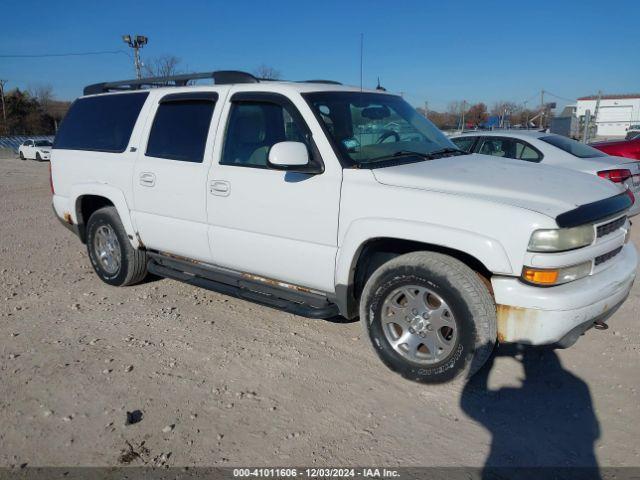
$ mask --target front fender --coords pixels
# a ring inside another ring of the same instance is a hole
[[[389,238],[427,243],[459,251],[472,256],[484,265],[490,272],[508,275],[513,274],[513,268],[506,252],[501,243],[496,239],[465,230],[440,225],[387,218],[367,218],[354,221],[349,227],[338,250],[335,282],[337,286],[347,286],[351,284],[358,257],[364,244],[371,240],[378,238]]]
[[[134,248],[139,248],[141,245],[130,214],[130,209],[127,203],[125,195],[121,190],[107,184],[90,182],[91,183],[84,183],[76,184],[71,187],[69,199],[69,205],[73,207],[70,212],[73,223],[77,225],[82,221],[86,221],[86,219],[81,219],[80,208],[80,200],[82,196],[89,195],[93,195],[103,197],[109,200],[115,207],[121,220],[126,233]]]

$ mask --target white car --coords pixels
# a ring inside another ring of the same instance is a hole
[[[50,156],[52,147],[52,143],[47,140],[38,140],[28,139],[19,146],[18,151],[19,156],[21,160],[31,159],[41,161],[50,160]]]
[[[167,77],[161,83],[176,86],[157,88],[158,78],[92,84],[71,107],[58,132],[51,162],[54,213],[86,244],[89,258],[98,277],[112,286],[139,283],[149,272],[313,318],[360,317],[367,340],[385,365],[409,379],[422,382],[443,382],[473,374],[487,360],[496,342],[571,346],[583,332],[606,321],[626,299],[636,275],[638,256],[629,238],[631,197],[617,185],[580,172],[462,152],[433,125],[397,95],[322,82],[261,81],[243,72],[215,72]],[[215,85],[186,86],[193,79],[214,78]]]
[[[453,136],[451,140],[464,151],[520,160],[571,169],[595,175],[620,185],[631,192],[634,204],[629,213],[629,217],[640,213],[640,162],[623,157],[610,156],[592,147],[563,136],[537,131],[496,130],[488,132],[476,131]]]

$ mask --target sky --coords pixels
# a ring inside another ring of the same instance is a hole
[[[280,71],[284,79],[331,79],[354,85],[360,84],[360,37],[364,35],[363,86],[375,87],[377,79],[388,90],[402,94],[412,105],[421,106],[427,101],[430,109],[444,110],[451,101],[485,102],[489,106],[500,100],[535,106],[540,100],[540,89],[548,91],[544,101],[557,101],[560,107],[578,97],[598,93],[640,93],[640,60],[637,46],[640,14],[640,1],[563,1],[412,1],[332,1],[159,0],[149,1],[1,0],[0,9],[4,24],[0,32],[0,79],[7,80],[6,89],[52,85],[56,98],[69,101],[82,94],[85,84],[135,77],[130,49],[121,40],[123,33],[148,35],[150,43],[140,52],[143,60],[170,54],[180,58],[183,71],[206,71],[226,69],[252,71],[264,63]],[[115,51],[111,54],[57,57],[13,58],[7,56]]]

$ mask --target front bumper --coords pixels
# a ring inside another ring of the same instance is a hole
[[[492,277],[492,284],[497,305],[498,329],[498,341],[506,343],[519,343],[533,345],[547,345],[560,343],[571,332],[580,326],[588,326],[589,322],[604,321],[609,318],[628,296],[636,276],[638,256],[633,243],[627,243],[615,259],[615,263],[605,270],[577,281],[555,287],[545,288],[526,285],[514,277]]]

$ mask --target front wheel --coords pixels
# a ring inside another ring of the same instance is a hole
[[[42,162],[42,159],[39,153],[37,151],[36,156],[36,160],[40,162],[41,160]]]
[[[432,252],[414,252],[397,257],[378,268],[368,280],[362,294],[360,304],[360,317],[374,351],[390,369],[411,380],[424,383],[443,383],[459,378],[469,377],[479,370],[489,357],[494,347],[497,335],[496,307],[492,297],[479,275],[463,263],[449,256]]]
[[[86,240],[88,252],[93,267],[99,278],[110,285],[119,286],[132,285],[143,280],[147,274],[147,259],[146,252],[133,248],[128,238],[115,207],[104,207],[94,212],[87,223],[87,235]]]
[[[26,161],[26,159],[22,151],[20,151],[19,154],[19,158],[24,161],[25,159]]]

